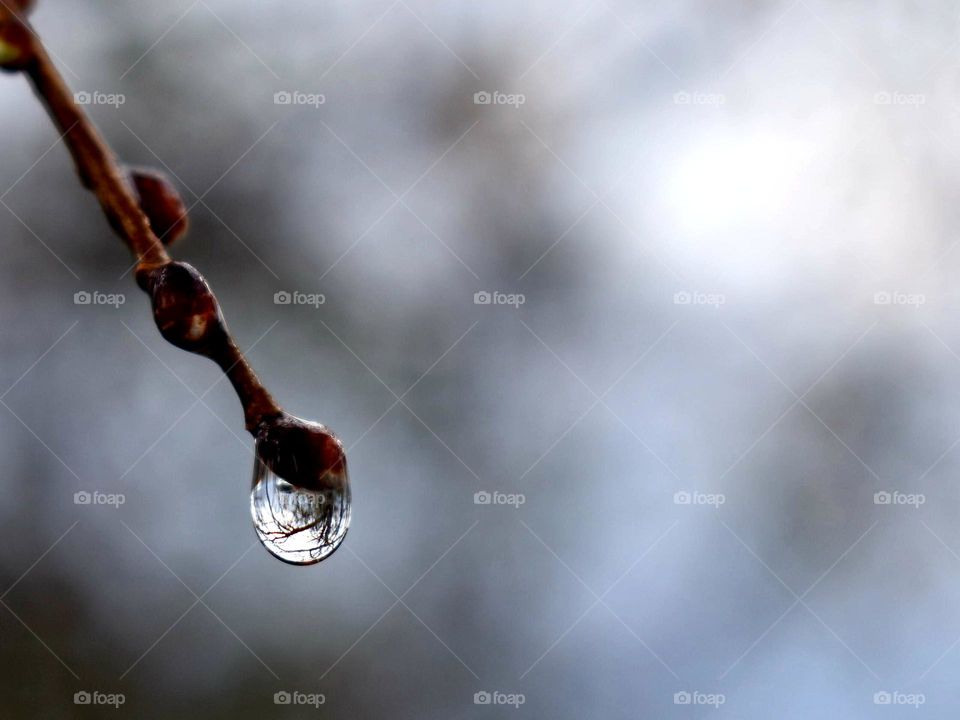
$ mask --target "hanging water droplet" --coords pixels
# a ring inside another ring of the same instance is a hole
[[[351,494],[342,445],[324,426],[286,415],[273,420],[258,433],[251,502],[251,512],[258,537],[268,551],[283,562],[301,565],[317,563],[332,554],[345,538],[351,518]]]

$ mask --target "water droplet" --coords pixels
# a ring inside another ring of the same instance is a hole
[[[258,537],[268,551],[283,562],[300,565],[313,564],[321,561],[333,553],[345,538],[351,519],[351,493],[341,444],[324,426],[284,415],[258,434],[251,501],[251,512]]]

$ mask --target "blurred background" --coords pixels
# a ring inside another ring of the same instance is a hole
[[[267,6],[216,0],[40,2],[32,19],[66,77],[123,161],[166,169],[191,207],[191,231],[173,253],[200,268],[217,292],[232,331],[274,396],[292,413],[329,424],[348,447],[354,502],[353,529],[337,554],[314,568],[284,566],[258,546],[248,513],[253,451],[237,399],[214,365],[164,343],[129,272],[131,259],[75,176],[68,154],[23,77],[1,78],[0,443],[4,458],[0,577],[0,704],[4,717],[668,718],[955,717],[960,703],[960,489],[960,248],[960,49],[956,3],[895,1],[675,2],[289,2]],[[79,292],[122,300],[74,303]]]

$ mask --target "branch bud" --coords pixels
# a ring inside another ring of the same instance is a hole
[[[162,336],[170,343],[184,350],[212,357],[227,343],[226,327],[218,303],[211,289],[201,274],[189,264],[177,261],[154,267],[140,269],[137,274],[138,284],[150,294],[155,322]]]
[[[189,225],[187,210],[176,188],[167,176],[153,169],[135,167],[129,169],[131,179],[138,194],[140,207],[150,222],[152,230],[166,247],[172,244],[186,233]]]
[[[27,67],[33,59],[32,40],[29,29],[17,18],[5,17],[0,22],[0,69],[10,72],[17,72]]]
[[[316,491],[343,489],[347,482],[347,471],[345,454],[341,441],[322,424],[311,422],[284,413],[263,422],[257,434],[257,454],[270,470],[283,479],[300,488]]]

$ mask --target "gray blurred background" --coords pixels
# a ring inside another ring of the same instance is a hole
[[[217,0],[40,2],[33,20],[74,90],[124,97],[87,108],[124,161],[168,169],[191,208],[192,230],[174,254],[200,268],[216,290],[234,334],[272,393],[292,413],[329,424],[348,445],[355,511],[347,542],[332,558],[310,569],[282,565],[257,544],[247,508],[253,459],[239,404],[213,364],[164,343],[128,271],[131,259],[75,176],[66,150],[22,77],[0,77],[4,260],[0,265],[0,439],[4,460],[0,571],[0,706],[4,717],[668,718],[955,717],[960,704],[960,534],[956,477],[960,460],[960,123],[960,18],[954,2],[672,2],[288,2],[266,6]],[[74,705],[74,693],[123,694],[123,707]],[[275,304],[276,292],[323,293],[322,306]],[[74,304],[81,291],[126,295],[121,306]],[[74,504],[79,491],[123,495],[122,506]],[[523,304],[475,303],[480,292],[522,295]],[[282,92],[323,95],[324,103],[275,104]],[[277,706],[275,692],[319,705]],[[499,503],[477,504],[476,492],[499,493]]]

